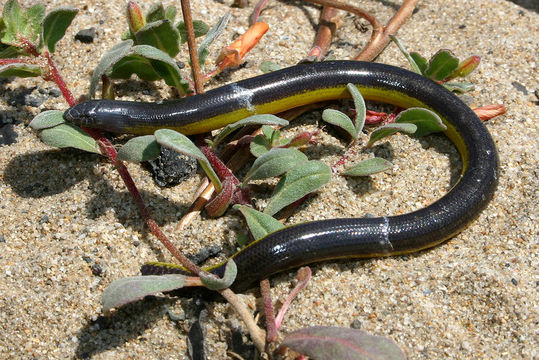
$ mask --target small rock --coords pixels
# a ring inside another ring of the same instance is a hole
[[[356,329],[360,329],[361,327],[361,321],[357,319],[355,319],[355,321],[354,319],[350,325],[351,328]]]
[[[98,264],[95,264],[91,266],[91,270],[93,274],[93,275],[97,276],[101,276],[103,272],[103,271],[102,267]]]
[[[0,235],[0,243],[5,243],[6,241],[5,236],[4,235]]]
[[[92,27],[91,28],[80,30],[75,36],[75,40],[77,40],[83,43],[92,43],[94,40],[96,33],[95,29],[96,28]]]
[[[525,95],[528,95],[528,91],[526,87],[525,86],[521,84],[516,81],[513,81],[511,84],[519,91]]]
[[[191,177],[196,173],[197,167],[197,162],[195,159],[179,153],[164,147],[162,147],[160,155],[157,159],[147,162],[149,169],[156,184],[165,187],[170,187],[178,184],[182,181]]]

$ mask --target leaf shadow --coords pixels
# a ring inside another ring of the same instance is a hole
[[[9,162],[4,171],[4,180],[13,190],[16,194],[24,198],[43,198],[59,194],[69,190],[83,181],[88,180],[88,188],[94,196],[86,203],[87,218],[96,219],[111,211],[123,226],[130,226],[138,231],[146,232],[147,230],[138,214],[138,210],[127,190],[117,191],[102,174],[94,171],[95,164],[104,159],[98,155],[72,149],[70,151],[56,150],[49,150],[16,156]],[[176,212],[186,212],[190,204],[174,202],[163,196],[141,191],[142,196],[155,221],[160,225],[176,221]]]
[[[75,351],[75,358],[82,359],[89,359],[96,355],[121,346],[131,340],[142,336],[147,329],[151,328],[153,324],[167,314],[167,306],[177,301],[178,299],[162,297],[148,296],[142,300],[130,303],[114,312],[109,316],[98,316],[95,320],[91,320],[79,330],[76,336],[78,340],[78,345]]]

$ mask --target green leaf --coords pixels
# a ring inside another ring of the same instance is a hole
[[[37,40],[41,32],[41,25],[43,21],[45,14],[45,6],[41,4],[37,4],[27,9],[26,14],[29,24],[31,28],[32,35],[31,36],[31,41],[33,42]]]
[[[254,115],[243,119],[234,123],[228,125],[224,127],[214,139],[212,143],[214,148],[219,144],[230,134],[240,128],[244,126],[255,125],[274,125],[287,126],[289,122],[274,115],[268,114],[262,114],[260,115]]]
[[[263,125],[261,128],[261,130],[266,139],[270,145],[273,145],[272,139],[274,138],[275,129],[272,127],[267,125]]]
[[[258,157],[262,156],[263,154],[267,152],[272,148],[270,143],[268,141],[264,135],[260,134],[256,136],[255,136],[250,145],[250,151],[253,156]]]
[[[159,293],[166,292],[184,287],[185,276],[180,274],[168,274],[166,275],[156,275],[138,276],[121,279],[113,281],[104,291],[102,297],[102,305],[104,311],[108,311],[113,308],[117,308],[127,304],[141,299],[149,295],[154,295]]]
[[[363,97],[357,88],[354,84],[348,83],[347,88],[352,96],[354,103],[356,115],[354,122],[357,134],[358,137],[361,132],[365,124],[366,114],[366,106]]]
[[[139,162],[152,160],[156,159],[159,155],[160,151],[160,147],[153,135],[148,135],[136,137],[131,139],[118,150],[117,159],[132,162]]]
[[[382,158],[374,157],[361,162],[349,167],[341,173],[341,175],[348,176],[366,176],[391,169],[394,165],[392,163]]]
[[[233,259],[229,259],[225,267],[223,278],[217,278],[213,276],[204,274],[204,273],[200,274],[201,281],[208,289],[213,290],[222,290],[230,287],[233,283],[237,275],[237,267]]]
[[[176,151],[196,158],[207,175],[215,186],[217,192],[221,192],[222,186],[220,181],[205,155],[184,135],[169,129],[159,129],[154,134],[157,141],[160,144]]]
[[[169,20],[172,24],[174,21],[177,13],[177,9],[175,6],[171,5],[169,6],[168,6],[165,12],[165,18]]]
[[[458,58],[453,55],[450,51],[446,50],[441,50],[434,54],[431,58],[425,71],[425,75],[431,79],[439,81],[443,80],[449,76],[458,66],[459,62]]]
[[[420,74],[424,74],[427,68],[427,59],[423,57],[423,56],[416,52],[411,52],[410,55],[417,65],[420,71]]]
[[[358,133],[351,119],[345,114],[337,110],[331,109],[325,109],[322,114],[322,119],[327,122],[331,124],[335,125],[341,128],[347,132],[352,138],[352,139],[357,140],[358,136]]]
[[[413,133],[417,130],[417,126],[413,124],[399,123],[401,124],[391,123],[393,124],[388,124],[378,128],[374,130],[371,134],[368,142],[366,146],[371,147],[375,142],[380,140],[386,137],[394,134],[398,132]]]
[[[392,35],[389,35],[389,36],[393,42],[397,45],[400,50],[407,59],[411,66],[413,71],[419,74],[423,74],[420,67],[416,62],[413,56],[411,56],[397,37]]]
[[[162,77],[167,85],[175,87],[181,95],[186,95],[189,88],[189,83],[182,78],[180,70],[175,61],[166,53],[148,45],[137,45],[132,48],[132,51],[136,54],[148,59],[156,73]]]
[[[22,35],[24,36],[29,34],[28,33],[31,28],[26,17],[21,8],[16,0],[9,0],[4,5],[2,17],[3,28],[0,39],[2,43],[19,47],[22,46],[18,37]]]
[[[108,71],[106,75],[114,79],[129,79],[133,73],[135,74],[141,79],[145,81],[155,81],[161,79],[160,75],[155,71],[149,59],[147,59],[142,56],[131,53],[121,59]]]
[[[94,71],[91,79],[89,91],[89,98],[93,98],[94,96],[97,85],[102,75],[104,75],[110,68],[124,57],[129,54],[130,51],[133,44],[133,40],[129,39],[122,42],[118,44],[111,48],[108,52],[104,54]]]
[[[36,131],[57,126],[66,122],[63,117],[63,112],[58,110],[48,110],[43,112],[42,112],[35,116],[33,120],[30,122],[29,126]]]
[[[431,133],[444,131],[448,129],[443,123],[439,116],[432,111],[424,108],[410,108],[403,111],[395,118],[395,123],[401,123],[399,124],[410,123],[416,125],[417,129],[414,134],[419,137],[427,135]]]
[[[199,37],[207,34],[209,30],[209,26],[202,21],[198,20],[194,20],[193,23],[195,37]],[[179,31],[181,44],[186,43],[187,41],[187,32],[185,24],[182,20],[176,26],[177,30]]]
[[[284,228],[284,225],[277,220],[271,216],[258,211],[248,206],[236,204],[233,208],[240,211],[243,215],[247,223],[249,229],[255,240],[257,240],[273,232]]]
[[[376,360],[405,360],[406,357],[404,353],[391,338],[371,335],[364,331],[350,328],[319,326],[301,329],[293,332],[287,335],[280,346],[290,348],[297,352],[317,360],[359,360],[363,359]]]
[[[229,21],[231,17],[231,12],[229,11],[207,32],[206,36],[199,46],[198,51],[199,61],[200,65],[203,65],[207,56],[209,52],[208,48],[213,41],[219,36],[221,35]]]
[[[331,169],[325,164],[319,161],[309,161],[299,165],[288,172],[281,179],[277,185],[267,206],[263,213],[273,215],[285,207],[312,192],[328,182],[331,177]]]
[[[450,91],[460,93],[465,93],[474,90],[474,86],[475,87],[473,83],[444,83],[443,86]]]
[[[66,6],[62,6],[52,10],[51,12],[46,15],[43,21],[41,35],[42,43],[48,47],[49,52],[54,53],[56,44],[64,35],[66,30],[78,12],[78,8]]]
[[[179,51],[179,34],[172,24],[169,20],[160,20],[145,25],[134,34],[138,45],[144,44],[152,46],[165,52],[171,57],[173,57],[177,55]]]
[[[280,69],[281,67],[281,66],[273,62],[269,61],[263,61],[260,66],[260,70],[265,73],[267,73],[275,71]]]
[[[101,154],[99,147],[94,139],[81,129],[70,124],[63,123],[57,126],[40,130],[39,135],[40,139],[45,143],[50,146],[61,148],[71,147],[90,152]]]
[[[162,3],[156,3],[151,6],[146,16],[146,22],[149,23],[165,19],[165,11]]]
[[[13,46],[2,44],[0,44],[0,59],[13,58],[14,58],[20,55],[26,55],[23,49]]]
[[[274,148],[256,159],[252,166],[244,178],[241,186],[245,186],[249,180],[262,179],[279,176],[280,175],[300,164],[308,161],[307,156],[297,149],[291,148]]]
[[[42,71],[40,67],[36,65],[29,64],[23,63],[11,63],[13,64],[0,65],[0,77],[11,77],[15,76],[24,78],[25,77],[36,77],[42,75]]]

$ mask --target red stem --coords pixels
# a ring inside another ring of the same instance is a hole
[[[45,79],[49,80],[54,81],[58,86],[64,97],[70,106],[75,106],[76,102],[72,94],[67,87],[63,79],[59,73],[48,51],[44,51],[44,55],[47,60],[48,68],[48,72]]]

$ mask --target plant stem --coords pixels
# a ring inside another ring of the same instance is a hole
[[[181,4],[184,21],[186,28],[187,35],[187,39],[189,50],[195,90],[197,94],[203,93],[203,83],[201,74],[197,48],[195,40],[195,36],[192,18],[191,14],[190,1],[188,0],[181,0]]]
[[[225,289],[218,292],[234,307],[234,308],[238,313],[245,323],[250,334],[254,344],[258,350],[262,353],[265,351],[265,340],[264,331],[257,326],[255,322],[251,313],[240,299],[229,289]]]
[[[266,323],[266,329],[267,333],[266,335],[266,339],[268,343],[276,341],[278,337],[278,333],[275,321],[274,311],[273,306],[271,294],[270,284],[268,279],[264,279],[260,281],[261,295],[264,303],[264,307]]]
[[[63,79],[59,73],[48,51],[44,51],[44,55],[47,61],[48,67],[48,73],[46,77],[50,80],[54,81],[57,85],[62,93],[63,96],[70,106],[74,106],[76,102],[72,94],[67,87]]]
[[[371,61],[378,56],[389,43],[390,41],[389,35],[395,35],[399,29],[412,13],[419,0],[405,0],[399,9],[382,30],[375,37],[371,37],[370,41],[367,45],[354,59],[356,60]]]
[[[337,13],[337,9],[329,6],[324,6],[321,12],[319,20],[319,24],[313,46],[308,56],[309,57],[316,57],[316,59],[320,61],[326,53],[337,28],[337,23],[333,20]]]

